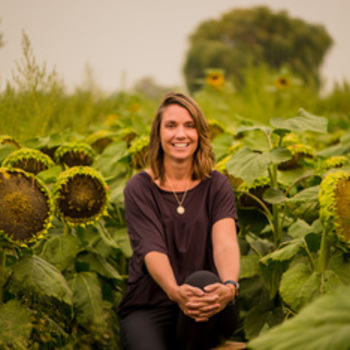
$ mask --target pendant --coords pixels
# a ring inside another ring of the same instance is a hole
[[[184,215],[185,209],[184,207],[180,205],[180,206],[177,207],[177,210],[178,214],[182,215],[183,213]]]

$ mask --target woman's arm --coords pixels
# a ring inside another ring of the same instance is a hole
[[[240,254],[236,231],[235,221],[229,217],[224,219],[220,220],[213,225],[212,232],[213,253],[214,261],[216,267],[220,278],[223,282],[229,280],[238,281],[240,266]],[[227,304],[235,298],[236,292],[235,287],[232,283],[225,285],[219,283],[215,283],[204,288],[205,291],[209,293],[218,295],[218,302],[219,306],[215,310],[211,310],[211,316],[225,308]],[[207,311],[204,308],[203,311]]]
[[[145,255],[145,264],[150,274],[155,281],[163,290],[172,301],[176,302],[183,312],[190,317],[199,322],[208,320],[208,310],[204,313],[200,310],[204,307],[210,311],[217,306],[215,302],[217,298],[216,294],[209,295],[199,288],[186,284],[179,286],[176,281],[168,256],[162,252],[152,251]]]
[[[240,268],[240,254],[236,231],[235,221],[229,217],[224,219],[220,220],[213,225],[212,232],[212,238],[214,262],[218,272],[220,279],[223,281],[231,280],[238,281]]]

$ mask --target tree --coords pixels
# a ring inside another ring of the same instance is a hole
[[[244,68],[264,63],[273,68],[278,70],[287,65],[291,71],[299,76],[306,82],[316,82],[319,86],[321,81],[319,72],[325,56],[333,41],[323,26],[307,23],[301,19],[289,17],[286,11],[272,12],[269,8],[260,6],[249,9],[235,9],[222,15],[218,20],[208,20],[201,23],[190,37],[190,47],[185,59],[184,72],[188,88],[191,92],[199,88],[198,79],[202,78],[206,69],[211,68],[219,68],[225,70],[226,74],[233,79],[238,88],[244,82],[242,72]]]

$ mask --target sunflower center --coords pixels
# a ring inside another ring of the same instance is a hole
[[[0,229],[17,241],[25,241],[44,229],[49,213],[49,208],[47,203],[47,199],[42,191],[38,188],[36,183],[19,173],[11,173],[9,177],[8,174],[0,173]]]
[[[62,187],[59,202],[59,206],[61,211],[65,216],[73,218],[87,218],[92,217],[99,212],[105,201],[105,192],[100,182],[95,179],[85,175],[78,175],[69,180],[66,185]]]

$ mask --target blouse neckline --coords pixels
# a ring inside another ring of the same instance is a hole
[[[142,170],[142,173],[146,174],[146,175],[150,181],[158,190],[162,192],[167,193],[173,194],[173,191],[169,190],[167,190],[163,189],[156,184],[153,180],[150,174],[144,170]],[[203,180],[193,187],[187,190],[188,193],[196,189],[202,185],[208,179],[204,179],[206,180]],[[180,194],[186,192],[187,191],[176,191],[175,192]]]

